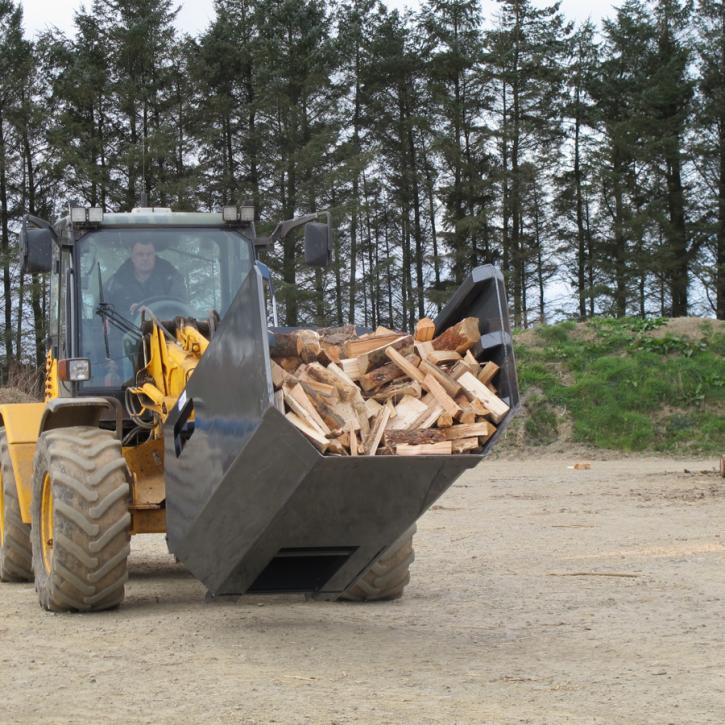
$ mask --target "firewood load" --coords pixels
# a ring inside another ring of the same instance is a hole
[[[470,316],[436,336],[434,322],[427,318],[420,320],[413,336],[379,326],[373,333],[358,336],[354,326],[276,333],[269,339],[275,407],[325,455],[356,456],[389,455],[410,456],[479,453],[509,411],[509,406],[497,396],[496,379],[499,368],[493,361],[479,362],[471,351],[481,340],[478,320]]]

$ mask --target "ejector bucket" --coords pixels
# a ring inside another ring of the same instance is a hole
[[[325,457],[274,407],[261,277],[255,269],[248,276],[165,425],[165,462],[167,493],[167,530],[170,549],[213,594],[239,594],[247,592],[307,592],[334,598],[344,591],[391,545],[396,541],[465,470],[477,465],[483,455],[410,457]],[[518,399],[513,374],[513,387],[502,391],[514,405]]]

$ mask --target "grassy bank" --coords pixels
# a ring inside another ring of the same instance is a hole
[[[567,322],[520,332],[515,339],[520,384],[523,396],[523,414],[513,433],[525,444],[541,446],[564,440],[608,449],[676,453],[725,453],[725,323],[688,318],[669,320],[613,319],[603,318],[584,323]]]

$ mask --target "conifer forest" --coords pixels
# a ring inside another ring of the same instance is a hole
[[[25,213],[56,221],[72,203],[128,211],[145,195],[149,205],[201,212],[244,201],[255,205],[259,233],[292,216],[329,208],[335,230],[332,263],[324,271],[303,266],[301,236],[291,235],[263,257],[274,273],[282,323],[383,325],[408,330],[420,316],[434,316],[473,267],[492,262],[504,269],[513,322],[520,327],[567,318],[705,315],[725,319],[725,0],[624,0],[602,24],[572,23],[555,3],[503,0],[483,6],[476,0],[426,0],[408,12],[393,11],[375,0],[215,0],[215,19],[196,37],[176,29],[174,0],[91,0],[75,14],[72,34],[53,29],[29,35],[18,0],[0,0],[0,223],[3,335],[0,345],[0,378],[16,363],[37,364],[44,357],[48,282],[42,275],[21,275],[17,251],[18,233]]]

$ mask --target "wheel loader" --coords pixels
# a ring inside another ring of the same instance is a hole
[[[34,581],[41,606],[50,611],[90,612],[117,607],[123,601],[132,534],[165,533],[170,552],[215,595],[297,592],[329,600],[374,600],[400,597],[409,578],[415,522],[463,472],[481,462],[517,408],[518,391],[502,275],[490,265],[475,269],[435,321],[440,330],[469,315],[480,319],[481,349],[502,368],[498,392],[512,410],[480,454],[405,458],[394,456],[324,456],[274,407],[269,348],[277,329],[276,306],[269,270],[256,259],[259,252],[303,225],[305,263],[325,266],[332,246],[329,219],[315,214],[280,223],[269,237],[256,236],[253,208],[229,206],[218,213],[190,213],[143,207],[128,213],[108,213],[98,208],[72,207],[56,225],[29,215],[20,233],[24,272],[50,274],[50,296],[44,402],[0,405],[0,579],[5,582]]]

